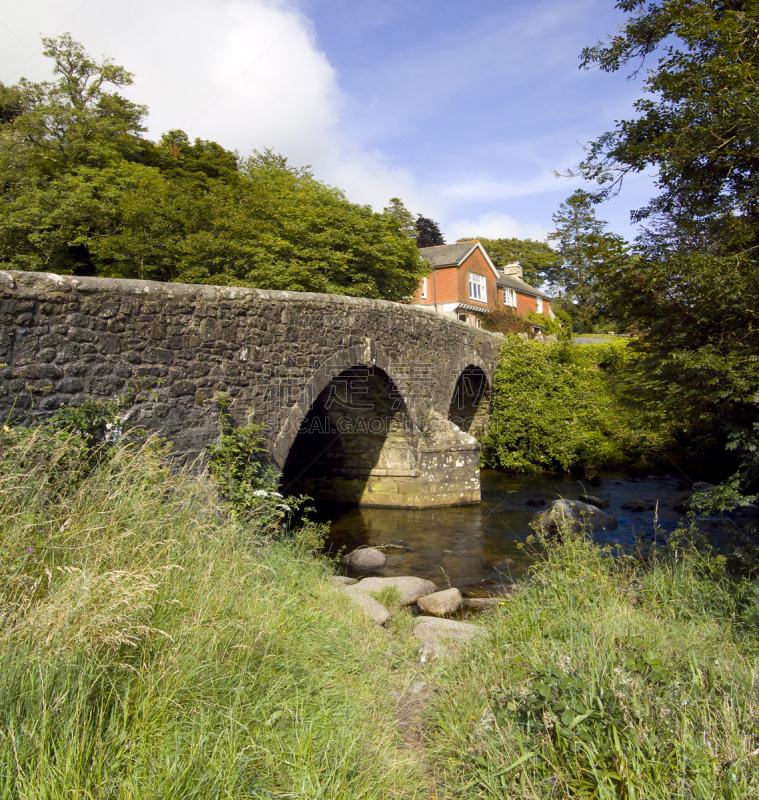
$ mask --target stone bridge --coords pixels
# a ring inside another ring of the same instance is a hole
[[[260,423],[271,460],[282,473],[282,489],[329,500],[379,506],[424,507],[471,503],[480,500],[479,447],[475,436],[486,420],[493,373],[502,338],[420,307],[344,296],[0,271],[0,421],[28,422],[84,397],[112,398],[129,390],[137,400],[128,413],[131,422],[153,428],[173,443],[176,453],[184,459],[197,458],[219,435],[219,400],[223,395],[235,424]]]

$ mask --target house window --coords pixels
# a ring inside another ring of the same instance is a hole
[[[537,313],[542,314],[543,312],[543,302],[542,298],[538,297],[536,299],[536,309]]]
[[[420,296],[423,300],[427,298],[427,277],[421,279],[421,285]]]
[[[504,305],[516,307],[517,303],[516,293],[514,289],[508,288],[503,288],[503,299]]]
[[[466,322],[468,322],[468,318],[466,314],[459,314],[458,317],[459,321]]]
[[[469,272],[469,285],[470,299],[485,303],[487,302],[486,285],[486,279],[484,276]]]

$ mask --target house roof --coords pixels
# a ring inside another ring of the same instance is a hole
[[[434,269],[452,266],[460,266],[469,255],[476,249],[480,249],[487,263],[491,268],[497,279],[498,272],[481,243],[477,240],[461,242],[452,244],[435,246],[419,249],[420,255],[431,263]]]
[[[550,296],[526,283],[525,281],[513,275],[499,275],[497,282],[498,287],[504,287],[511,288],[524,294],[539,297],[548,301],[551,300]]]

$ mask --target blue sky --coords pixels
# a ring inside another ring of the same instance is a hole
[[[393,195],[401,197],[411,211],[437,219],[449,242],[465,235],[542,237],[552,229],[551,215],[581,182],[553,177],[580,162],[585,144],[633,113],[632,105],[641,92],[641,80],[578,69],[580,50],[613,32],[624,19],[611,0],[467,0],[177,0],[121,2],[117,0],[1,0],[0,5],[0,80],[12,84],[22,75],[36,81],[50,76],[40,52],[39,36],[69,31],[94,55],[106,54],[136,74],[129,96],[150,106],[150,136],[176,126],[245,154],[268,146],[288,156],[294,164],[312,163],[316,177],[343,189],[350,199],[381,209]],[[632,237],[628,211],[644,204],[654,192],[650,175],[629,180],[620,196],[597,209],[613,231]]]

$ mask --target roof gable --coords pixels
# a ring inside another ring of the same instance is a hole
[[[459,267],[475,250],[479,249],[494,275],[498,280],[499,274],[481,243],[477,240],[423,248],[419,250],[420,255],[431,263],[434,269],[450,266]]]

